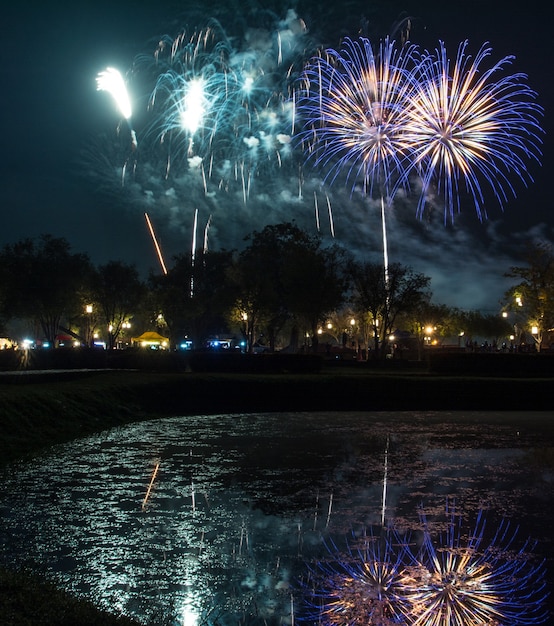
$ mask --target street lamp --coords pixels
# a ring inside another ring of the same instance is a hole
[[[434,329],[434,328],[430,326],[426,326],[424,329],[425,336],[424,338],[427,345],[431,345],[431,336],[433,335]]]
[[[86,331],[85,340],[88,347],[92,346],[92,336],[91,318],[93,311],[93,305],[88,303],[85,307],[86,319]]]
[[[119,344],[122,349],[124,345],[125,333],[129,331],[131,327],[131,323],[128,321],[124,321],[122,324],[121,340],[120,340]],[[128,342],[126,342],[125,341],[126,345],[128,345]]]

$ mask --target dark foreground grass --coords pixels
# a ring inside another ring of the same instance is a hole
[[[139,623],[124,616],[116,616],[98,609],[93,603],[73,597],[69,594],[56,588],[53,584],[33,573],[24,571],[16,572],[0,569],[0,612],[2,624],[12,626],[31,626],[43,624],[61,626],[136,626]]]
[[[552,408],[553,377],[507,377],[431,374],[427,370],[385,371],[352,365],[348,367],[326,367],[318,374],[250,374],[137,371],[78,371],[19,373],[0,374],[0,463],[5,464],[39,453],[50,446],[135,421],[177,415],[282,411],[479,410],[548,410]],[[131,620],[97,610],[91,603],[79,600],[55,588],[50,582],[35,574],[0,569],[0,619],[3,624],[64,625],[137,624]]]

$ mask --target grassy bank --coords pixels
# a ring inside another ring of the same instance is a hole
[[[547,410],[551,408],[552,377],[504,377],[436,374],[424,369],[373,369],[356,365],[342,366],[328,364],[318,373],[295,374],[285,373],[265,374],[212,372],[156,371],[91,371],[7,372],[0,375],[0,459],[3,464],[38,453],[52,445],[139,420],[176,415],[279,411],[402,410]],[[98,624],[134,624],[131,620],[107,614],[54,588],[49,582],[33,574],[0,570],[0,612],[11,625]]]
[[[397,371],[352,367],[329,367],[317,374],[272,374],[264,375],[248,374],[132,371],[79,371],[20,373],[5,373],[0,376],[0,458],[4,462],[38,451],[46,446],[130,422],[160,416],[246,412],[334,410],[378,411],[383,410],[549,410],[552,406],[553,378],[528,377],[454,376],[432,374],[421,370]]]

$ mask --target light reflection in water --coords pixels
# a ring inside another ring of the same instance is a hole
[[[552,555],[554,544],[549,522],[554,513],[552,499],[554,435],[547,426],[548,416],[540,414],[356,413],[290,414],[197,416],[152,421],[106,432],[55,449],[34,461],[13,465],[1,477],[4,488],[0,500],[0,558],[6,563],[29,564],[54,576],[64,587],[95,600],[104,607],[156,624],[291,624],[301,616],[302,589],[309,563],[318,562],[326,552],[325,541],[365,529],[380,528],[384,509],[389,523],[408,533],[421,532],[420,508],[423,502],[429,525],[444,517],[445,501],[451,497],[469,520],[485,509],[490,525],[506,518],[521,524],[520,535],[536,537],[543,554]],[[386,449],[386,510],[384,504],[384,453]]]
[[[189,602],[186,602],[183,607],[182,611],[181,622],[182,626],[197,626],[199,620],[199,616],[197,612],[191,605]]]

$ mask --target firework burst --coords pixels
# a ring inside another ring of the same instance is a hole
[[[204,181],[215,178],[223,189],[230,180],[239,180],[247,197],[253,174],[266,165],[279,167],[291,155],[290,142],[293,120],[293,106],[287,93],[286,73],[272,71],[260,63],[255,54],[238,54],[220,26],[214,21],[209,26],[190,35],[183,33],[173,40],[164,37],[149,62],[149,71],[158,74],[147,104],[151,119],[145,133],[165,155],[167,176],[171,167],[201,169]]]
[[[422,179],[423,187],[417,210],[420,216],[425,208],[426,195],[432,183],[436,183],[444,201],[445,217],[453,218],[460,208],[460,194],[465,191],[470,195],[479,217],[486,217],[484,187],[491,189],[502,207],[509,194],[516,196],[511,177],[524,181],[531,180],[527,168],[529,160],[539,161],[541,128],[538,122],[543,110],[535,101],[537,95],[526,83],[526,75],[519,73],[508,75],[501,74],[514,57],[507,57],[486,69],[482,66],[491,54],[492,49],[485,44],[474,58],[467,55],[467,41],[460,44],[454,64],[449,61],[445,45],[441,42],[434,54],[425,53],[416,67],[416,91],[412,96],[408,110],[411,121],[406,127],[406,140],[410,147],[410,158]]]
[[[390,204],[399,186],[409,189],[408,179],[417,175],[421,180],[421,193],[417,206],[418,217],[422,215],[432,186],[436,185],[444,203],[445,219],[459,211],[462,194],[468,193],[479,217],[486,217],[484,188],[490,188],[502,207],[509,195],[516,196],[511,178],[529,182],[528,161],[540,162],[541,127],[539,121],[543,111],[536,101],[537,94],[528,86],[524,74],[501,75],[514,57],[506,57],[488,69],[483,67],[492,50],[485,44],[474,58],[467,54],[467,41],[460,44],[455,61],[451,64],[442,41],[434,53],[420,53],[415,46],[406,44],[398,49],[392,41],[384,40],[376,54],[368,40],[362,38],[356,41],[346,40],[341,51],[328,50],[324,56],[311,60],[305,72],[297,110],[304,122],[299,137],[309,160],[326,171],[325,180],[332,182],[340,175],[370,194],[377,185]],[[386,261],[386,230],[383,234]]]
[[[368,39],[362,38],[356,40],[346,39],[340,51],[328,50],[324,56],[314,58],[304,71],[297,109],[303,125],[298,137],[304,145],[309,160],[327,171],[324,179],[333,183],[339,174],[344,174],[353,187],[359,186],[371,196],[375,185],[379,190],[383,233],[384,277],[388,279],[388,251],[385,212],[385,205],[390,203],[399,186],[408,187],[408,177],[412,164],[407,156],[409,152],[404,126],[409,120],[409,105],[414,88],[412,74],[409,70],[413,61],[414,47],[409,45],[397,48],[395,42],[385,39],[376,53]]]
[[[332,182],[343,172],[354,187],[361,184],[366,192],[371,193],[375,184],[388,195],[392,195],[398,184],[406,184],[411,162],[405,157],[409,147],[406,142],[404,126],[410,119],[407,114],[413,83],[409,70],[414,50],[412,46],[397,48],[394,41],[382,41],[376,53],[369,40],[362,38],[358,40],[346,39],[340,51],[328,50],[324,56],[314,58],[308,65],[302,78],[303,88],[299,89],[297,111],[303,125],[298,137],[305,146],[307,158],[327,171],[325,179]]]

